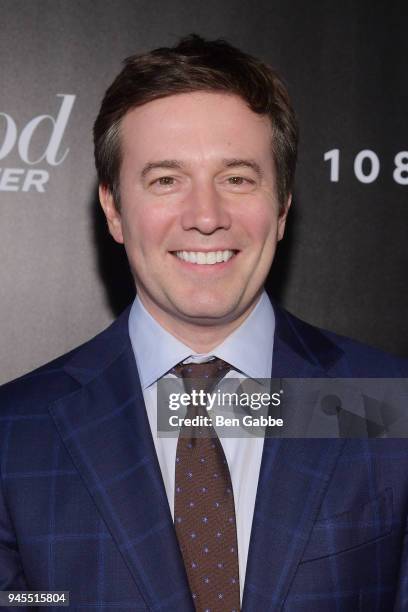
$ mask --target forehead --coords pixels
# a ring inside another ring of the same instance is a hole
[[[271,124],[268,116],[255,114],[239,96],[229,94],[209,92],[194,92],[169,96],[153,101],[130,111],[124,116],[121,126],[121,141],[123,161],[131,156],[133,164],[138,161],[145,162],[148,157],[192,159],[213,158],[218,155],[223,157],[242,156],[270,159],[272,131]]]

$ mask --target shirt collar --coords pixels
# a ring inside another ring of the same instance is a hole
[[[252,378],[269,378],[271,374],[275,318],[273,309],[265,290],[256,306],[244,322],[217,347],[212,350],[208,355],[199,355],[168,332],[150,315],[136,295],[129,316],[129,333],[135,357],[142,388],[145,389],[167,373],[174,365],[191,357],[195,361],[205,361],[211,356],[216,356],[230,363],[235,369]]]

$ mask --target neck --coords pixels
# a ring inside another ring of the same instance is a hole
[[[191,321],[186,318],[177,318],[163,310],[157,308],[151,303],[145,300],[143,295],[139,294],[139,298],[145,308],[154,319],[167,331],[196,353],[203,354],[209,353],[213,349],[218,346],[243,323],[253,310],[258,302],[262,292],[260,292],[254,299],[250,306],[242,313],[233,319],[215,323],[210,320],[200,320],[200,322]]]

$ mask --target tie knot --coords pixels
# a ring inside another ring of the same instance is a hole
[[[171,371],[173,373],[182,378],[217,378],[219,379],[225,375],[231,368],[230,364],[218,358],[215,358],[209,361],[201,363],[188,363],[186,364],[182,362],[176,365]]]
[[[199,363],[178,363],[170,372],[183,379],[185,384],[186,389],[199,388],[206,390],[216,385],[225,375],[231,368],[230,364],[218,358],[216,358],[207,362]],[[194,379],[195,385],[191,384]]]

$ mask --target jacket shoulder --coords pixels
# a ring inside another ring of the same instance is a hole
[[[278,306],[279,314],[277,319],[281,322],[285,320],[284,327],[289,328],[309,354],[336,355],[336,363],[332,367],[332,375],[367,378],[374,377],[378,378],[399,377],[404,378],[408,377],[408,359],[396,356],[356,340],[313,325],[301,319]]]
[[[408,359],[396,356],[380,349],[342,335],[326,330],[321,330],[326,337],[340,347],[344,354],[346,359],[355,373],[354,376],[382,377],[384,378],[393,376],[408,377]]]

